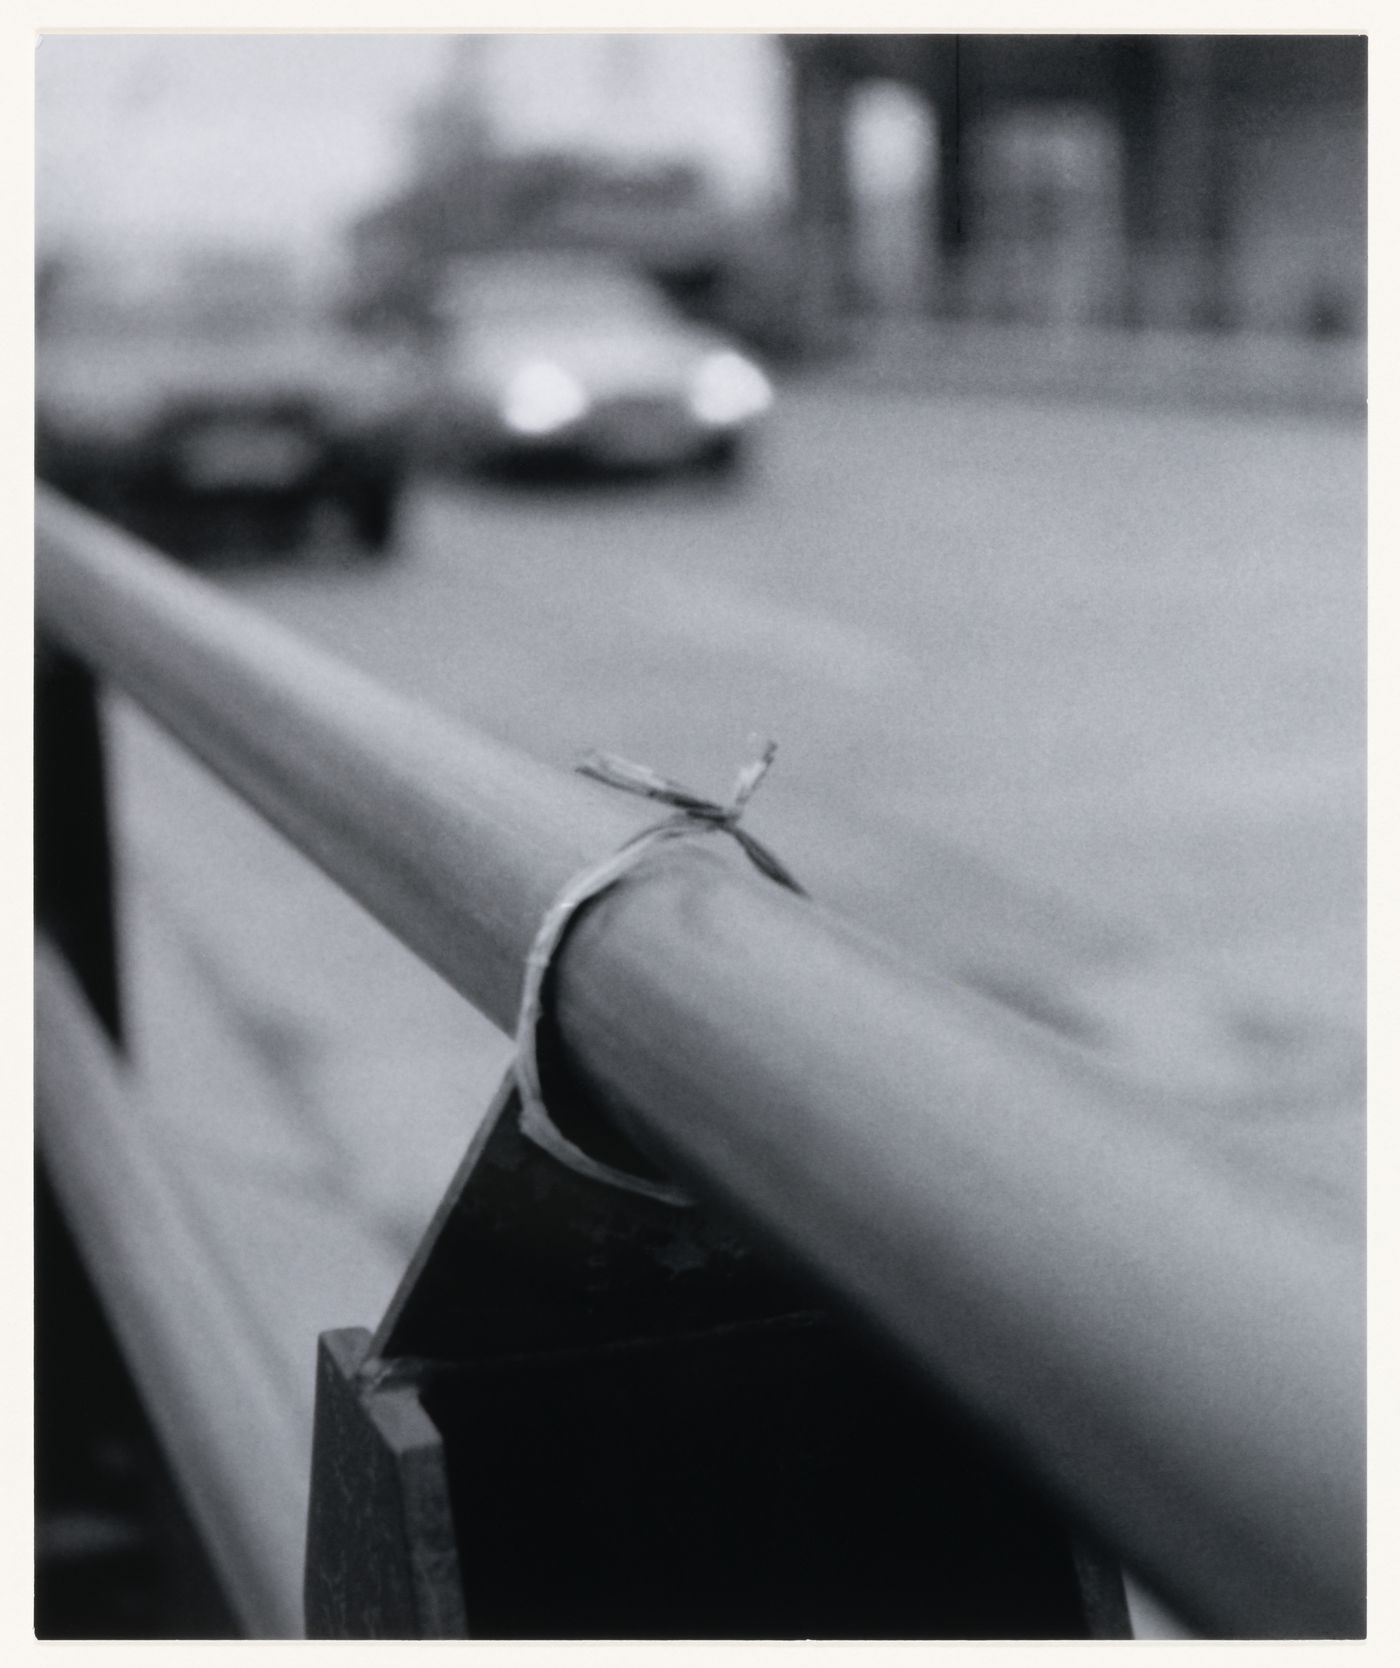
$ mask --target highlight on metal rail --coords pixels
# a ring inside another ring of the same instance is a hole
[[[254,1636],[647,1638],[1068,1637],[1125,1635],[1124,1568],[1205,1636],[1353,1637],[1365,1632],[1363,1247],[1224,1173],[1178,1142],[1148,1096],[986,999],[923,973],[706,841],[678,842],[580,913],[551,970],[540,1060],[553,1115],[572,1141],[619,1167],[679,1184],[697,1203],[685,1210],[577,1175],[524,1140],[504,1092],[465,1156],[387,1314],[370,1330],[329,1332],[292,1359],[268,1345],[138,1116],[141,1072],[121,1029],[97,691],[111,685],[152,717],[494,1023],[511,1029],[535,929],[565,882],[656,820],[653,807],[532,761],[390,693],[42,487],[38,499],[38,917],[36,1087],[40,1156],[230,1600]]]

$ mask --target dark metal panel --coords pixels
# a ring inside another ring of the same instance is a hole
[[[1068,1536],[1053,1511],[1026,1491],[957,1421],[941,1417],[914,1385],[829,1323],[794,1316],[553,1357],[487,1361],[425,1383],[424,1400],[447,1444],[472,1633],[482,1637],[689,1639],[1084,1637]]]
[[[472,1635],[502,1638],[826,1638],[1081,1637],[1104,1623],[1101,1569],[1089,1589],[1060,1515],[886,1351],[812,1307],[809,1293],[774,1274],[728,1226],[566,1170],[520,1136],[516,1096],[504,1087],[374,1339],[336,1334],[323,1341],[306,1584],[310,1631],[340,1637],[429,1637],[464,1595]]]

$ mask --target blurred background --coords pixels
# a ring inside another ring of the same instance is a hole
[[[38,48],[38,466],[42,475],[383,680],[562,769],[601,746],[720,794],[760,733],[781,746],[751,819],[823,903],[1092,1053],[1172,1108],[1183,1137],[1305,1207],[1355,1224],[1361,1211],[1364,972],[1365,40],[1354,37],[568,35],[134,36],[46,37]],[[124,970],[134,1049],[175,1164],[307,1373],[286,1391],[308,1426],[315,1334],[377,1319],[507,1060],[506,1044],[138,716],[112,701]],[[73,1413],[72,1368],[104,1349],[78,1266],[61,1246],[45,1254],[56,1322],[40,1416],[40,1633],[139,1637],[235,1631],[191,1549],[138,1410],[113,1389],[110,1421]]]
[[[1318,338],[1353,337],[1365,326],[1364,41],[1358,37],[1163,37],[488,35],[450,37],[51,37],[39,49],[40,280],[82,264],[169,272],[218,250],[267,260],[334,290],[356,320],[380,322],[415,312],[453,255],[504,246],[607,247],[642,265],[696,312],[790,349],[850,338],[873,319],[961,318],[1042,325],[1206,326]]]

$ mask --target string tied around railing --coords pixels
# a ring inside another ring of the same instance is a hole
[[[760,873],[802,898],[809,895],[779,858],[739,822],[751,797],[768,772],[776,754],[776,743],[770,740],[738,774],[728,802],[711,801],[646,766],[606,752],[591,751],[576,766],[578,773],[617,789],[672,807],[674,814],[641,831],[611,855],[573,877],[558,894],[544,916],[526,958],[512,1069],[521,1105],[519,1122],[522,1133],[557,1161],[587,1177],[676,1207],[694,1203],[683,1190],[611,1166],[586,1153],[559,1130],[544,1103],[536,1044],[545,982],[563,934],[581,906],[618,882],[664,844],[677,839],[716,833],[730,834]]]

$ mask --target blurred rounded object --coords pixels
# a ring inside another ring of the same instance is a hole
[[[580,382],[561,367],[547,360],[525,366],[509,381],[502,402],[502,418],[508,427],[520,436],[542,436],[557,433],[584,415],[589,408],[589,400]]]
[[[51,284],[36,354],[37,469],[40,476],[78,501],[181,554],[242,539],[282,550],[300,542],[321,507],[336,510],[364,550],[378,554],[388,549],[409,458],[406,443],[414,382],[405,360],[341,332],[294,285],[270,282],[265,262],[205,252],[182,263],[169,260],[128,272],[122,258],[90,259],[65,282]]]
[[[773,391],[770,382],[757,367],[737,352],[725,350],[707,355],[696,372],[690,399],[691,407],[699,421],[718,427],[748,421],[765,412],[772,403]]]
[[[557,458],[603,468],[728,467],[775,398],[764,372],[725,336],[682,317],[656,283],[622,261],[594,253],[554,251],[464,257],[451,265],[441,285],[436,311],[444,337],[435,362],[434,390],[426,400],[429,450],[442,462],[460,464]]]

